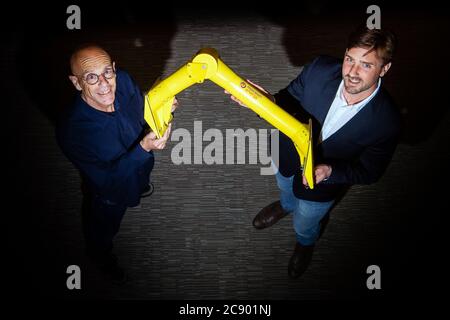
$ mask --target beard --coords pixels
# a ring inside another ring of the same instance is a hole
[[[344,78],[344,86],[346,91],[351,94],[357,94],[367,90],[372,87],[373,84],[366,84],[361,78],[355,77],[351,77],[347,74]]]

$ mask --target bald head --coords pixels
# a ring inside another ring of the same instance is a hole
[[[115,98],[116,83],[115,72],[115,65],[112,61],[110,55],[103,49],[96,45],[89,45],[76,50],[72,55],[70,59],[70,64],[72,75],[68,76],[77,90],[81,91],[81,97],[92,107],[99,110],[107,112],[111,112]]]
[[[70,65],[72,74],[77,75],[81,75],[85,73],[90,72],[95,69],[100,65],[105,64],[111,64],[111,58],[109,54],[105,50],[100,47],[96,45],[90,45],[81,48],[75,51],[72,55],[70,59]]]

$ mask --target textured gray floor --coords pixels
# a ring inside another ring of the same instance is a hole
[[[448,144],[450,120],[445,112],[436,128],[421,143],[400,145],[388,170],[380,182],[370,186],[355,186],[333,212],[327,229],[319,243],[309,270],[301,279],[292,282],[287,275],[287,264],[295,242],[290,217],[267,230],[257,231],[250,225],[254,215],[264,206],[279,198],[274,177],[260,175],[260,164],[210,165],[202,164],[174,165],[171,160],[171,149],[178,142],[172,141],[163,152],[158,152],[152,178],[157,190],[137,207],[128,209],[114,247],[122,264],[130,273],[131,281],[123,287],[112,286],[92,268],[84,256],[81,228],[79,178],[77,172],[61,153],[54,140],[53,125],[24,86],[15,70],[19,45],[24,40],[19,35],[9,40],[10,45],[2,58],[3,68],[9,72],[11,81],[5,87],[12,93],[13,123],[8,125],[20,130],[20,134],[10,138],[15,148],[12,157],[21,179],[16,179],[13,188],[23,196],[16,207],[24,209],[13,212],[14,218],[9,226],[9,241],[14,244],[15,263],[36,268],[36,275],[17,282],[31,284],[35,291],[26,293],[71,298],[169,299],[316,299],[365,297],[371,294],[365,287],[367,265],[376,264],[382,267],[385,290],[391,294],[402,291],[396,279],[403,284],[406,280],[402,270],[416,254],[417,226],[422,225],[420,212],[413,210],[423,205],[418,188],[426,188],[427,169],[435,160],[448,161],[448,148],[437,148]],[[182,65],[200,48],[207,46],[217,48],[224,62],[242,76],[255,81],[274,92],[286,86],[301,70],[286,50],[285,28],[260,14],[245,18],[225,19],[176,17],[176,30],[167,45],[171,55],[159,65],[152,65],[153,55],[162,55],[163,48],[157,46],[165,32],[142,29],[137,33],[99,31],[120,66],[129,71],[143,88],[150,85],[160,68],[165,77]],[[253,113],[232,103],[218,86],[205,82],[179,94],[180,109],[176,114],[174,131],[183,127],[193,134],[194,121],[202,121],[203,131],[214,127],[225,135],[226,129],[272,128]],[[315,29],[305,24],[305,32],[312,37],[301,46],[308,57],[320,52],[338,55],[343,45],[338,41],[321,43],[320,39],[344,39],[350,24],[338,25],[342,34],[327,35],[327,28]],[[79,292],[69,292],[64,289],[65,267],[70,264],[80,265],[83,273],[83,289]],[[413,212],[407,223],[403,219]]]

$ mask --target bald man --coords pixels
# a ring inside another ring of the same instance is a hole
[[[88,256],[115,280],[122,282],[126,280],[125,272],[119,266],[115,257],[112,253],[113,239],[119,230],[120,224],[127,208],[138,205],[142,197],[152,193],[150,174],[154,164],[153,150],[160,150],[164,148],[170,133],[170,129],[158,140],[153,132],[148,133],[143,114],[144,104],[142,92],[126,72],[117,69],[109,54],[97,45],[88,45],[80,48],[73,53],[70,60],[71,74],[69,78],[78,92],[75,102],[60,119],[56,132],[57,140],[63,152],[79,171],[82,179],[83,201],[83,228]],[[178,105],[175,101],[173,111]]]

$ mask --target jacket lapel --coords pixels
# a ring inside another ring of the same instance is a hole
[[[343,78],[339,77],[332,80],[324,89],[322,93],[321,99],[318,99],[317,103],[318,103],[315,109],[319,111],[314,115],[315,121],[313,119],[313,137],[314,141],[319,141],[319,136],[323,125],[328,112],[334,99],[340,83]],[[322,108],[319,107],[322,106]]]
[[[322,127],[322,125],[323,125],[326,117],[335,97],[341,81],[343,79],[340,77],[336,79],[335,79],[327,86],[325,88],[323,92],[323,98],[321,102],[325,106],[322,110],[321,114],[319,114],[317,119]]]
[[[371,100],[368,104],[363,107],[357,114],[334,133],[327,139],[322,143],[325,144],[333,140],[340,139],[348,137],[356,137],[363,132],[369,129],[369,123],[374,116],[374,106],[376,106],[380,98],[383,94],[382,87],[378,92]]]

